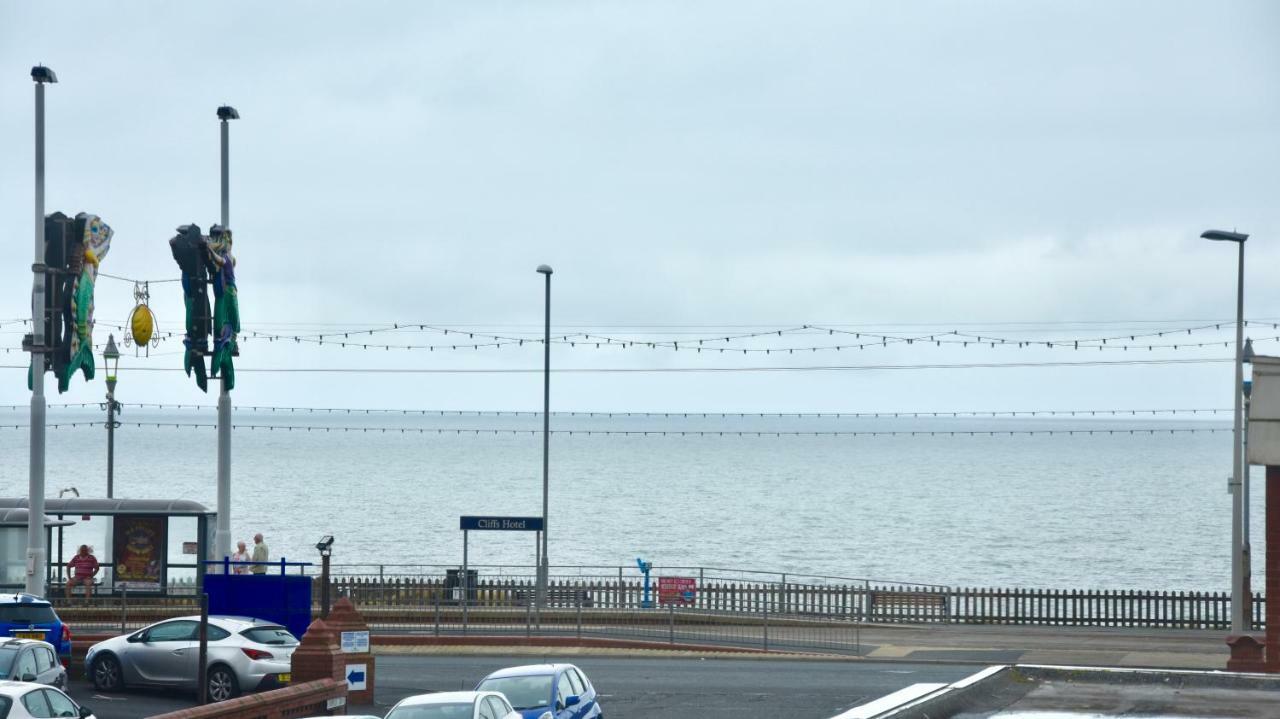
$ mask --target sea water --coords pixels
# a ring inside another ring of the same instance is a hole
[[[633,568],[636,556],[660,566],[701,566],[968,586],[1126,589],[1227,590],[1229,585],[1231,433],[1222,420],[1008,418],[992,419],[553,416],[553,429],[578,432],[553,435],[550,442],[549,553],[551,564]],[[263,532],[273,558],[315,559],[314,543],[324,534],[334,534],[333,561],[339,565],[461,564],[460,515],[539,516],[542,502],[542,418],[501,416],[259,414],[238,409],[233,437],[232,533],[239,540]],[[116,497],[191,499],[215,508],[216,442],[213,411],[128,409],[116,434],[114,486]],[[48,496],[73,485],[82,496],[105,496],[106,434],[102,426],[61,427],[48,430]],[[468,551],[471,564],[534,564],[535,536],[522,532],[471,532]],[[28,432],[0,430],[0,496],[27,495]],[[1254,471],[1255,575],[1262,574],[1262,470]],[[100,411],[54,410],[50,422],[102,421]],[[892,436],[771,435],[773,432],[917,432]],[[1074,434],[982,434],[1026,430],[1078,431]],[[585,434],[584,430],[651,432],[647,434]],[[250,429],[248,425],[287,425],[300,429]]]

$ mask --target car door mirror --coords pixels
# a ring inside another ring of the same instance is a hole
[[[36,681],[36,675],[29,673],[25,673],[21,676],[20,681],[27,682],[32,682]]]
[[[86,706],[79,706],[79,716],[82,719],[86,719],[93,716],[92,711]]]
[[[564,705],[566,708],[578,705],[581,701],[581,697],[577,695],[569,695],[564,701]]]

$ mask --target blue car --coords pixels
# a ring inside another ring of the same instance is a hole
[[[503,694],[524,719],[602,719],[603,715],[594,687],[582,671],[572,664],[540,664],[506,668],[492,673],[483,679],[476,687],[476,691],[495,691]]]
[[[47,642],[55,647],[64,666],[67,665],[71,652],[71,634],[69,628],[58,616],[50,602],[30,594],[18,593],[16,594],[0,594],[0,637],[13,637],[38,640]]]

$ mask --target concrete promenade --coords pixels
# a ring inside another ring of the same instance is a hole
[[[678,635],[675,644],[659,640],[625,640],[590,637],[531,637],[501,635],[485,636],[482,630],[468,636],[446,635],[440,637],[411,634],[373,636],[375,654],[526,654],[531,656],[584,655],[710,655],[748,659],[757,657],[805,659],[809,658],[883,661],[1074,665],[1224,670],[1229,655],[1224,632],[1201,630],[1110,629],[1057,627],[948,625],[878,625],[861,627],[860,651],[852,654],[843,648],[834,655],[811,650],[791,651],[779,648],[766,653],[719,645],[713,634],[701,630],[696,638]],[[775,642],[785,641],[785,632],[770,632]],[[735,631],[735,640],[743,638]]]

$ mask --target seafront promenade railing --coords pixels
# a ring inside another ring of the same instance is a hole
[[[1229,592],[959,587],[858,578],[806,575],[705,567],[655,567],[652,572],[651,599],[656,606],[658,578],[666,575],[695,578],[696,591],[690,602],[677,605],[683,611],[704,611],[867,622],[1002,624],[1105,627],[1161,627],[1191,629],[1228,629],[1230,621]],[[345,565],[334,568],[332,579],[336,594],[349,596],[360,605],[387,606],[462,605],[460,567],[439,565]],[[548,608],[623,609],[643,605],[643,582],[634,567],[554,567],[548,598]],[[475,607],[521,607],[528,603],[535,588],[532,566],[484,565],[470,567],[476,576],[465,603]],[[1264,628],[1265,597],[1255,592],[1251,612],[1256,631]]]
[[[545,608],[537,608],[533,567],[477,566],[468,586],[459,567],[415,565],[333,566],[331,584],[333,596],[348,596],[357,604],[375,634],[459,635],[474,634],[520,637],[584,637],[722,647],[744,647],[863,654],[862,628],[883,624],[979,624],[1227,630],[1230,622],[1230,598],[1227,592],[974,588],[699,567],[654,567],[647,602],[642,579],[633,567],[553,567]],[[128,598],[100,596],[89,602],[56,603],[75,632],[126,631],[169,617],[196,612],[192,597],[149,598],[130,594]],[[679,577],[695,580],[692,595],[659,596],[660,577]],[[1264,596],[1253,595],[1254,631],[1263,630]]]

